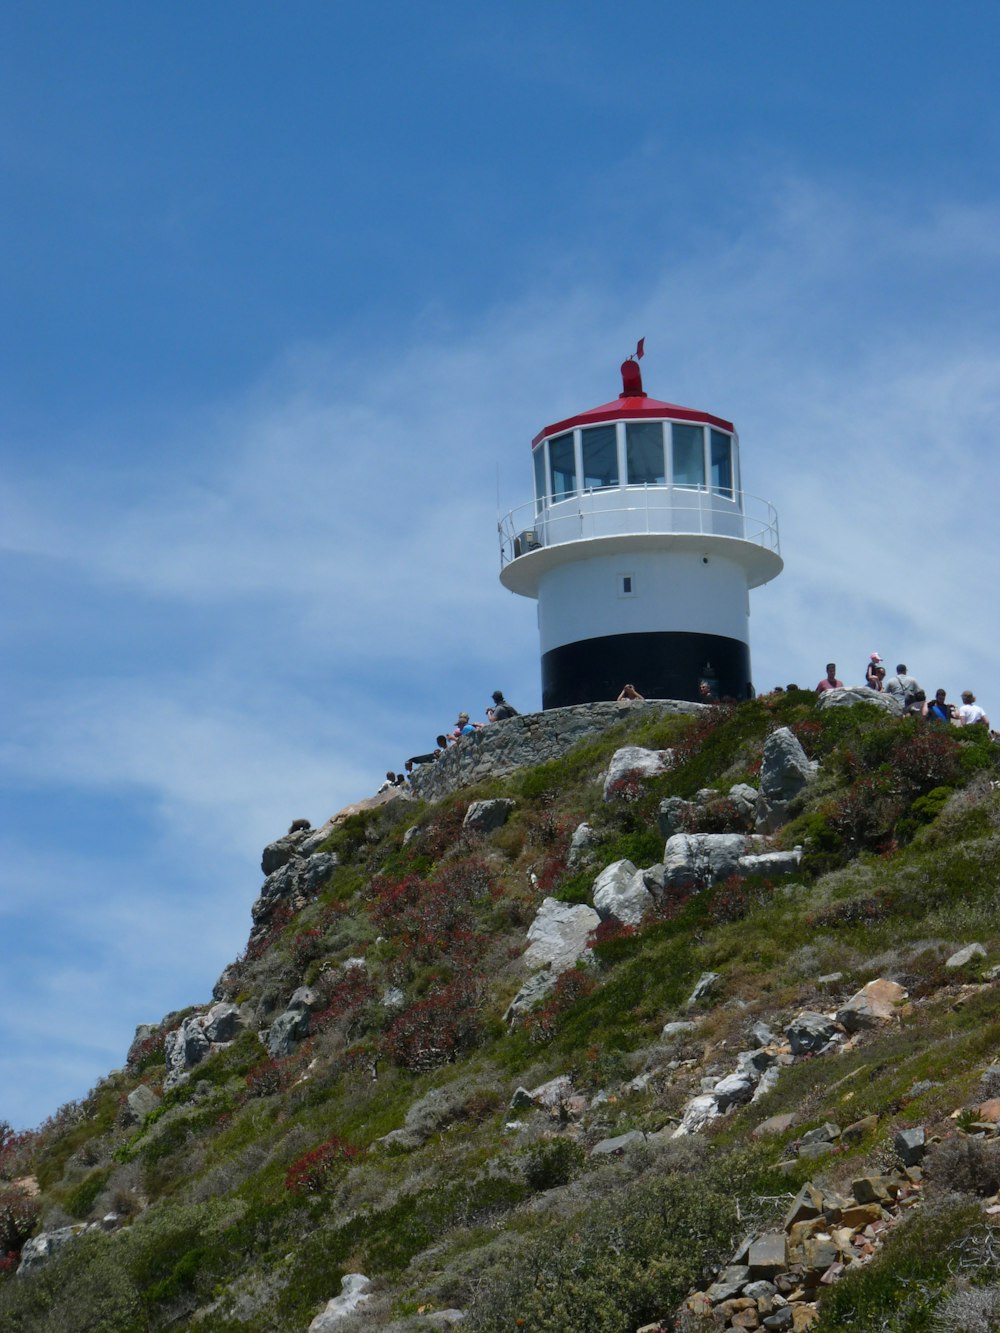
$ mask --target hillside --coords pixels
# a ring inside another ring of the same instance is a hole
[[[802,691],[680,717],[641,707],[560,758],[456,791],[433,804],[404,796],[270,845],[246,951],[221,975],[212,999],[139,1030],[124,1067],[27,1136],[0,1129],[0,1320],[3,1330],[306,1330],[354,1273],[371,1280],[353,1314],[330,1313],[317,1329],[591,1330],[762,1328],[971,1332],[1000,1327],[1000,1155],[991,1142],[1000,1118],[1000,914],[1000,753],[983,727],[940,728],[872,706],[822,707]],[[611,758],[626,745],[657,753],[624,755],[617,779],[604,785]],[[569,923],[556,946],[540,923]],[[767,840],[749,837],[762,815]]]

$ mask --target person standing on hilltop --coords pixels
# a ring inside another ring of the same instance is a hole
[[[896,674],[885,681],[883,690],[894,697],[905,707],[920,688],[918,681],[907,673],[907,667],[905,663],[899,663],[896,668]]]
[[[844,689],[843,682],[836,677],[836,663],[828,663],[826,667],[827,674],[825,678],[819,682],[816,688],[816,693],[819,694],[832,689]]]
[[[877,670],[883,660],[877,652],[873,652],[866,667],[865,679],[865,683],[868,688],[881,692],[882,686]]]

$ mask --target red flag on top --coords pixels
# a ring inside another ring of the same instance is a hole
[[[635,355],[637,360],[641,360],[644,354],[644,336],[638,341]]]

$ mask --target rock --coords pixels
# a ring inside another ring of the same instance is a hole
[[[668,797],[661,801],[658,810],[658,827],[661,835],[666,841],[675,834],[684,832],[689,824],[694,804],[679,797]]]
[[[712,1094],[715,1098],[719,1112],[724,1113],[733,1106],[746,1104],[750,1101],[759,1077],[755,1071],[746,1070],[730,1074],[718,1081],[712,1090]]]
[[[741,818],[751,824],[755,820],[759,793],[755,788],[745,783],[739,783],[731,787],[728,794],[728,799],[732,802]]]
[[[987,951],[980,943],[972,943],[954,954],[946,961],[944,966],[949,970],[953,970],[964,967],[977,958],[986,957]]]
[[[543,998],[553,990],[558,976],[550,970],[535,973],[523,984],[509,1005],[504,1015],[504,1021],[510,1024],[514,1024],[530,1011]]]
[[[704,972],[700,977],[686,1003],[686,1008],[691,1008],[709,995],[716,987],[721,978],[720,974],[712,972]]]
[[[220,1002],[212,1006],[202,1018],[202,1030],[209,1043],[220,1043],[232,1041],[245,1026],[243,1019],[237,1006],[227,1002]]]
[[[331,877],[334,871],[340,865],[340,860],[336,853],[320,853],[309,857],[304,863],[302,871],[302,884],[305,891],[314,896]]]
[[[535,1088],[528,1093],[531,1105],[540,1106],[550,1112],[556,1112],[568,1102],[575,1094],[571,1079],[563,1074]]]
[[[531,1093],[521,1085],[515,1091],[512,1097],[508,1108],[513,1111],[534,1109],[534,1102]]]
[[[354,1273],[343,1276],[341,1280],[342,1291],[340,1295],[330,1300],[324,1310],[310,1322],[308,1333],[326,1333],[350,1315],[367,1299],[371,1281],[365,1275]]]
[[[891,1020],[894,1016],[896,1006],[907,997],[907,992],[900,984],[880,978],[867,983],[837,1012],[837,1021],[850,1033],[875,1026],[880,1022]]]
[[[852,1183],[852,1192],[856,1201],[860,1203],[879,1203],[885,1205],[890,1203],[898,1190],[898,1183],[888,1176],[880,1175],[855,1179]]]
[[[760,1048],[750,1051],[740,1051],[737,1056],[737,1066],[739,1070],[746,1070],[751,1072],[755,1080],[767,1069],[775,1063],[776,1056],[764,1048]]]
[[[841,1032],[833,1018],[811,1011],[802,1011],[785,1030],[793,1055],[800,1055],[821,1050]]]
[[[314,988],[307,986],[302,986],[295,990],[286,1007],[286,1012],[311,1012],[320,1008],[323,1003],[323,996]]]
[[[186,1080],[189,1070],[201,1061],[210,1051],[211,1045],[202,1028],[200,1015],[194,1015],[184,1020],[180,1027],[167,1034],[164,1043],[167,1071],[163,1089],[168,1090]]]
[[[668,750],[651,750],[634,746],[625,746],[616,751],[611,759],[604,783],[603,798],[606,802],[615,799],[615,786],[628,776],[635,775],[642,777],[658,776],[668,771],[672,762],[672,752]]]
[[[133,1124],[141,1124],[161,1103],[161,1099],[148,1085],[140,1084],[127,1095],[122,1118]]]
[[[840,972],[834,972],[829,974],[825,974],[816,978],[816,984],[828,990],[832,988],[842,981],[844,973]]]
[[[803,851],[801,845],[789,850],[768,852],[741,856],[738,860],[738,871],[745,875],[756,875],[768,878],[775,878],[796,874],[801,866]]]
[[[802,1144],[799,1148],[798,1155],[800,1159],[809,1160],[815,1160],[835,1152],[835,1144],[825,1141]]]
[[[589,858],[594,849],[601,841],[600,837],[588,823],[584,822],[577,826],[571,838],[570,846],[567,859],[568,868],[575,868],[585,863]]]
[[[761,841],[742,834],[687,834],[677,833],[667,839],[664,855],[664,889],[681,889],[688,890],[706,887],[739,872],[740,857],[760,850]]]
[[[771,832],[785,822],[789,805],[814,778],[818,768],[818,763],[809,760],[796,736],[788,727],[782,727],[771,733],[764,745],[760,778],[756,825],[759,830]]]
[[[749,1266],[743,1265],[730,1265],[721,1272],[714,1283],[709,1287],[705,1293],[714,1304],[733,1299],[741,1294],[745,1285],[749,1282],[751,1274]]]
[[[863,1138],[877,1129],[878,1123],[878,1115],[871,1114],[849,1125],[842,1131],[841,1138],[844,1143],[853,1144],[860,1142]]]
[[[775,1064],[766,1069],[761,1076],[751,1101],[756,1102],[760,1100],[773,1090],[779,1080],[779,1067]]]
[[[756,1126],[752,1132],[752,1136],[756,1138],[774,1135],[780,1135],[786,1132],[793,1126],[795,1118],[794,1113],[782,1113],[770,1117]]]
[[[804,1145],[819,1143],[831,1143],[841,1137],[840,1127],[830,1122],[826,1122],[822,1125],[808,1131],[801,1136],[800,1143]]]
[[[697,1030],[698,1024],[690,1020],[671,1021],[664,1025],[660,1035],[660,1041],[665,1042],[684,1037]]]
[[[909,1167],[918,1166],[923,1159],[927,1151],[926,1135],[923,1127],[916,1127],[898,1132],[894,1139],[894,1147],[904,1166]]]
[[[470,832],[488,834],[503,826],[514,809],[516,803],[510,799],[477,800],[470,804],[463,821],[463,829]]]
[[[303,830],[286,835],[265,847],[262,854],[261,868],[264,875],[269,877],[276,871],[285,865],[295,857],[299,856],[302,845],[308,835],[308,831]]]
[[[590,1156],[599,1156],[606,1155],[621,1156],[628,1148],[646,1142],[646,1135],[640,1131],[631,1131],[621,1135],[598,1142],[590,1151]]]
[[[767,1330],[782,1333],[786,1330],[791,1330],[793,1325],[793,1315],[791,1306],[784,1306],[776,1310],[771,1314],[763,1318],[762,1327]]]
[[[276,1018],[271,1026],[266,1039],[266,1047],[273,1059],[281,1059],[291,1054],[297,1042],[308,1034],[310,1017],[307,1009],[287,1010]]]
[[[762,1047],[770,1045],[777,1041],[775,1034],[767,1023],[758,1020],[754,1022],[750,1029],[750,1034],[758,1043]]]
[[[718,1117],[719,1111],[717,1102],[713,1093],[708,1093],[697,1096],[687,1103],[684,1109],[681,1122],[671,1137],[680,1137],[697,1132],[706,1124],[713,1119]]]
[[[58,1250],[84,1232],[85,1228],[81,1223],[64,1227],[48,1232],[42,1232],[26,1241],[21,1251],[20,1263],[17,1269],[17,1276],[24,1276],[35,1271],[44,1265]]]
[[[588,937],[601,923],[597,912],[583,904],[573,905],[562,903],[553,898],[545,898],[527,933],[528,947],[524,956],[525,963],[533,970],[549,965],[555,975],[572,967],[588,950]]]
[[[655,901],[663,897],[665,868],[661,862],[651,867],[643,869],[637,873],[641,874],[643,886],[652,896]]]
[[[818,695],[815,702],[817,708],[823,709],[854,706],[859,703],[871,703],[896,716],[902,716],[903,706],[892,694],[873,690],[863,686],[828,690]]]
[[[654,899],[644,885],[643,874],[628,860],[620,860],[609,865],[597,878],[593,887],[593,905],[602,920],[613,919],[624,925],[637,926],[642,922],[644,916],[654,908]]]
[[[752,1275],[757,1276],[776,1273],[785,1267],[785,1234],[782,1230],[763,1233],[750,1243],[748,1254],[748,1266]],[[752,1293],[748,1290],[747,1295],[753,1294],[756,1300],[758,1293]],[[771,1286],[769,1294],[773,1294],[774,1288]]]
[[[993,1098],[983,1102],[978,1106],[977,1117],[981,1123],[994,1124],[1000,1122],[1000,1098]]]

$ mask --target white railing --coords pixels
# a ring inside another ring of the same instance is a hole
[[[541,548],[597,537],[637,534],[683,534],[723,536],[753,543],[779,554],[778,516],[770,502],[743,492],[714,491],[708,488],[669,486],[610,487],[588,490],[538,506],[534,500],[507,513],[498,521],[502,568],[511,561]]]

